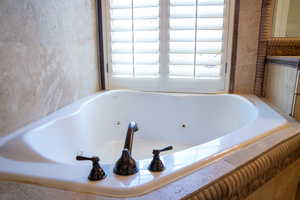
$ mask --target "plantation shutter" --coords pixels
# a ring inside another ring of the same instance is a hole
[[[169,68],[170,76],[173,77],[191,78],[214,77],[219,77],[220,75],[223,37],[223,32],[224,0],[170,0],[170,37]]]
[[[159,68],[159,0],[111,0],[110,8],[111,28],[111,49],[112,71],[113,76],[128,77],[158,76]]]
[[[227,54],[229,22],[228,8],[229,0],[102,0],[107,2],[106,11],[108,11],[106,24],[107,34],[107,61],[108,65],[107,80],[109,89],[116,89],[125,88],[152,91],[199,92],[216,92],[225,90],[225,67]]]

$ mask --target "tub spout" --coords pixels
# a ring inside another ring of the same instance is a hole
[[[133,136],[134,132],[138,131],[138,127],[136,122],[133,121],[129,123],[129,124],[126,137],[123,151],[121,156],[116,163],[114,169],[114,173],[120,175],[126,176],[134,174],[138,172],[138,168],[134,159],[132,158],[131,153],[132,152]]]
[[[136,122],[132,121],[131,121],[128,126],[127,133],[124,146],[124,149],[127,149],[130,155],[132,153],[132,149],[133,139],[134,132],[138,131],[138,127]]]

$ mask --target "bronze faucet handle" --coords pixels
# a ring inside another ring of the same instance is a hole
[[[91,157],[79,156],[80,155],[76,156],[76,160],[80,160],[78,161],[83,160],[89,160],[93,162],[93,163],[98,162],[100,161],[99,157]]]
[[[154,149],[153,151],[153,155],[158,155],[162,152],[172,150],[173,148],[173,146],[168,146],[162,149]]]
[[[84,161],[89,160],[87,161],[92,161],[93,165],[93,168],[92,168],[88,177],[89,180],[92,181],[96,181],[101,180],[107,177],[104,171],[101,167],[99,163],[100,160],[99,157],[90,157],[80,156],[76,156],[76,160],[80,161]]]
[[[160,158],[159,154],[164,151],[172,150],[173,148],[173,146],[169,146],[167,147],[166,147],[162,149],[154,149],[153,152],[153,158],[148,168],[150,171],[155,172],[160,172],[164,170],[165,168],[164,164],[163,163],[160,159]]]

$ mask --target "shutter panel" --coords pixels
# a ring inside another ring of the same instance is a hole
[[[172,78],[217,78],[220,76],[222,51],[223,47],[224,0],[170,0],[170,28],[169,32],[170,36],[169,49],[169,76]]]
[[[125,76],[126,77],[154,77],[158,76],[159,70],[159,0],[110,0],[110,10],[111,52],[112,72],[112,76],[119,77]]]

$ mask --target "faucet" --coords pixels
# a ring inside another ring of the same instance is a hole
[[[128,149],[128,151],[131,155],[132,151],[133,137],[134,132],[138,131],[138,127],[136,122],[132,121],[131,121],[128,126],[127,133],[124,146],[124,149]]]
[[[138,131],[138,127],[136,122],[132,121],[131,121],[128,126],[127,133],[124,146],[121,157],[118,160],[115,165],[114,169],[114,173],[116,174],[125,176],[132,175],[138,172],[138,168],[136,164],[136,162],[131,156],[133,140],[133,136],[136,131]]]

